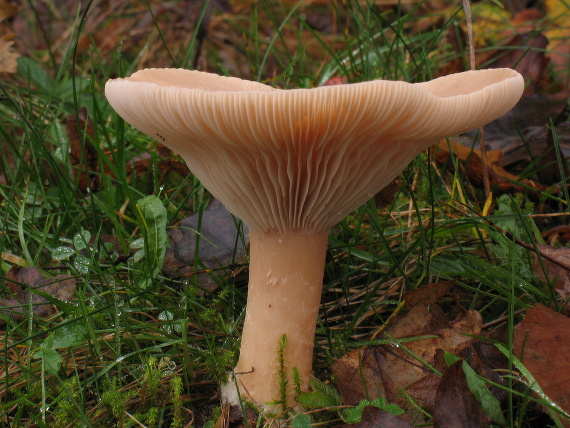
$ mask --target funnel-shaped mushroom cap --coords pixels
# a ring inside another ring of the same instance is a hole
[[[191,170],[210,192],[254,231],[261,232],[271,231],[282,232],[298,229],[325,231],[367,200],[397,176],[414,157],[439,139],[477,128],[504,114],[516,104],[523,91],[523,78],[510,68],[464,72],[417,84],[383,80],[310,89],[278,90],[262,84],[200,72],[177,69],[148,69],[134,73],[130,78],[107,81],[106,95],[113,108],[128,122],[181,155]]]

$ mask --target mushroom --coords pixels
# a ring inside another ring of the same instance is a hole
[[[475,129],[502,115],[515,105],[523,92],[524,83],[521,75],[510,69],[495,69],[464,72],[417,84],[382,80],[309,89],[280,90],[259,83],[201,72],[178,69],[144,69],[127,78],[107,81],[105,91],[110,104],[126,121],[182,156],[193,173],[211,193],[248,226],[250,231],[250,257],[248,298],[239,359],[233,377],[223,391],[226,401],[235,401],[237,395],[233,383],[237,383],[240,393],[258,404],[275,403],[294,405],[295,371],[302,391],[307,391],[311,374],[315,330],[319,310],[329,229],[388,184],[422,151],[442,138]],[[279,367],[277,355],[282,352],[285,366]]]

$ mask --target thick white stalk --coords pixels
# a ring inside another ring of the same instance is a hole
[[[292,372],[294,367],[299,370],[302,391],[307,391],[312,370],[313,353],[315,330],[320,304],[328,233],[311,233],[296,232],[288,234],[250,233],[250,276],[249,280],[247,308],[243,331],[239,361],[235,369],[236,379],[242,394],[260,405],[280,399],[278,352],[280,339],[286,334],[287,342],[285,350],[285,372],[288,383],[287,394],[289,405],[294,405],[293,379]]]

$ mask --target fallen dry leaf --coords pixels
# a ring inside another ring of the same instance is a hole
[[[454,281],[446,281],[442,282],[429,284],[408,292],[405,299],[406,303],[406,307],[411,308],[417,306],[418,304],[431,305],[435,304],[443,297],[449,293],[454,285]]]
[[[528,310],[524,319],[516,326],[513,345],[515,354],[530,372],[536,380],[546,395],[565,411],[570,413],[570,319],[540,304],[536,304],[533,308]]]
[[[498,60],[491,62],[492,67],[501,68],[512,68],[522,74],[525,80],[525,94],[530,95],[540,92],[551,83],[546,79],[548,62],[544,52],[549,40],[544,35],[534,32],[518,34],[511,39],[507,44],[499,49],[496,54]]]
[[[533,251],[531,254],[533,261],[533,268],[535,275],[543,281],[548,282],[545,273],[545,269],[549,280],[554,282],[556,291],[562,300],[566,300],[570,295],[570,248],[562,247],[555,247],[543,244],[538,244],[537,248],[540,254],[540,259]]]
[[[238,229],[234,218],[219,201],[213,200],[208,207],[202,214],[200,221],[201,228],[198,236],[196,232],[200,215],[196,213],[184,219],[179,227],[173,228],[169,231],[171,243],[165,255],[163,270],[171,275],[182,276],[195,274],[196,243],[198,243],[199,270],[209,270],[241,262],[245,254],[245,248],[249,241],[249,235],[247,227],[243,224],[243,242],[238,233]],[[198,284],[201,288],[212,291],[217,285],[208,272],[198,273]]]
[[[473,340],[468,335],[478,335],[481,331],[482,322],[480,314],[475,311],[466,311],[450,321],[446,318],[436,302],[451,289],[452,282],[427,285],[423,291],[421,288],[410,294],[409,299],[414,305],[405,314],[386,329],[386,333],[393,338],[401,338],[434,335],[438,337],[424,339],[397,344],[354,350],[333,363],[332,367],[344,404],[354,405],[366,398],[375,399],[380,395],[385,397],[389,402],[404,403],[400,392],[413,384],[417,391],[422,388],[418,382],[425,378],[424,390],[431,385],[433,397],[437,383],[430,378],[433,372],[418,360],[422,360],[433,366],[440,367],[442,359],[436,361],[440,350],[458,354],[468,347]],[[410,353],[418,358],[412,357]]]
[[[444,372],[436,392],[435,406],[433,417],[434,428],[447,428],[451,427],[464,428],[486,428],[490,426],[490,419],[484,412],[479,403],[469,389],[465,374],[462,368],[463,360],[460,360],[449,366]]]
[[[18,7],[14,4],[6,0],[0,0],[0,22],[4,20],[5,19],[12,17],[16,15],[18,11]]]
[[[10,41],[0,38],[0,73],[16,73],[17,69],[17,58],[21,55],[13,50],[13,46],[14,42]]]
[[[487,169],[492,190],[496,193],[512,193],[521,192],[525,193],[532,189],[538,192],[547,190],[549,187],[532,181],[527,179],[523,179],[506,171],[503,167],[502,160],[505,152],[497,150],[491,150],[486,152],[487,162]],[[452,151],[464,169],[469,180],[474,184],[478,186],[483,186],[483,162],[480,150],[472,149],[452,141],[448,145],[447,141],[443,141],[438,144],[435,161],[438,163],[447,166],[448,170],[454,170],[454,164],[451,160],[451,151]]]
[[[380,351],[378,347],[368,347],[364,349],[353,350],[334,362],[331,368],[336,377],[337,386],[341,394],[343,404],[348,405],[356,405],[362,400],[367,398],[371,400],[378,398],[380,396],[386,397],[386,392],[383,383]]]
[[[76,288],[76,279],[68,275],[58,275],[48,279],[44,278],[39,271],[35,267],[23,268],[14,265],[7,273],[4,281],[7,288],[11,292],[12,296],[7,298],[0,299],[0,307],[2,307],[2,313],[8,316],[13,316],[19,314],[27,314],[31,298],[34,315],[42,317],[48,316],[55,312],[55,307],[44,297],[34,292],[37,290],[47,294],[59,300],[66,301],[72,299],[75,294]]]

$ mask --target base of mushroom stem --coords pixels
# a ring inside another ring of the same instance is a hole
[[[242,389],[238,390],[237,383],[234,375],[230,373],[226,382],[220,386],[220,395],[221,403],[230,406],[241,406],[243,402],[251,402],[258,408],[264,411],[264,412],[278,415],[283,412],[283,407],[281,403],[277,404],[273,403],[258,403],[254,401],[248,396],[247,392]],[[299,403],[293,406],[289,403],[288,411],[294,414],[301,413],[305,410]]]

